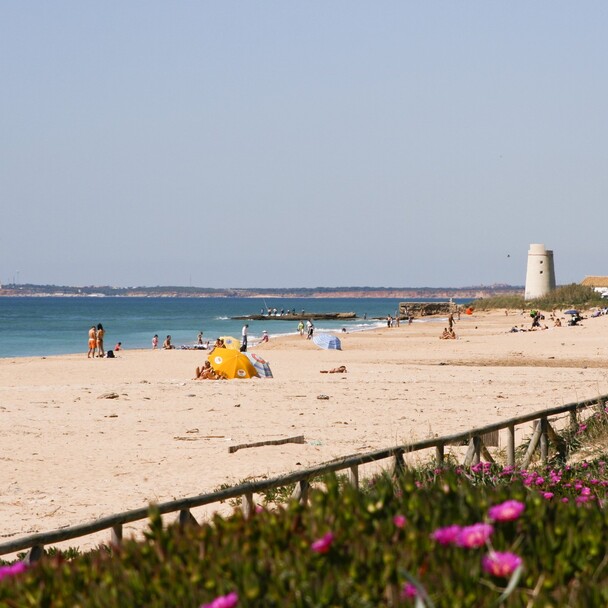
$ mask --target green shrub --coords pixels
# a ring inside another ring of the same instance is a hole
[[[544,297],[531,300],[525,300],[523,295],[503,295],[487,298],[478,299],[471,303],[472,307],[478,310],[507,309],[513,310],[534,309],[545,311],[557,309],[561,310],[572,307],[584,309],[596,306],[601,306],[606,304],[605,300],[602,300],[601,295],[592,288],[574,283],[558,287]]]
[[[418,606],[482,607],[496,605],[505,592],[504,606],[602,606],[608,604],[608,577],[605,539],[608,534],[608,515],[603,507],[606,496],[605,462],[600,461],[557,470],[518,471],[485,464],[472,467],[427,468],[405,474],[396,481],[383,474],[359,492],[332,475],[311,492],[308,507],[294,501],[273,510],[261,509],[248,521],[238,512],[225,520],[218,516],[199,528],[163,527],[160,515],[152,513],[148,532],[143,542],[128,541],[112,555],[105,551],[89,553],[69,561],[61,555],[48,556],[24,573],[0,579],[0,606],[90,607],[131,606],[196,608],[235,591],[239,607],[351,607],[414,606],[415,599],[402,595],[404,588],[418,595]],[[475,549],[441,544],[431,536],[438,529],[452,525],[465,526],[488,521],[488,508],[512,499],[526,505],[522,515],[511,521],[493,522],[494,530],[487,544]],[[513,573],[508,591],[509,576],[497,577],[485,573],[481,559],[492,550],[520,555],[524,565]]]

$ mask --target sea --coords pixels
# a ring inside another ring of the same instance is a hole
[[[344,321],[314,321],[316,330],[343,332],[363,331],[386,325],[386,316],[396,314],[402,299],[384,298],[305,298],[298,299],[260,298],[191,298],[156,297],[0,297],[0,358],[70,354],[88,351],[88,330],[94,324],[102,323],[105,331],[104,345],[106,350],[113,349],[116,342],[121,342],[124,349],[151,348],[152,338],[157,333],[160,346],[168,334],[176,348],[191,347],[196,344],[199,332],[203,332],[203,340],[213,343],[218,336],[240,337],[243,324],[249,323],[249,342],[254,345],[266,329],[270,338],[297,333],[298,322],[271,317],[262,320],[242,321],[233,317],[259,314],[270,309],[311,313],[354,312],[358,318]],[[412,299],[407,301],[443,301],[430,298]],[[454,299],[455,303],[465,304],[470,300]]]

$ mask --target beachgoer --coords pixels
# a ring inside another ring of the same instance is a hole
[[[389,327],[390,328],[392,324],[392,316],[389,314],[387,317],[387,327]]]
[[[453,329],[444,328],[444,329],[440,337],[440,339],[456,339],[456,335]]]
[[[170,335],[167,335],[167,336],[163,344],[163,349],[174,349],[175,347],[176,346],[172,345],[171,340],[172,339]]]
[[[97,345],[98,357],[104,357],[105,354],[103,346],[104,336],[105,332],[101,323],[100,322],[97,326],[96,341]]]
[[[211,366],[209,360],[206,360],[201,368],[197,367],[195,371],[195,380],[212,379],[216,379],[216,375],[215,371]]]
[[[123,343],[119,342],[115,345],[114,351],[118,351],[122,350],[122,344]]]
[[[562,326],[560,318],[556,317],[554,322],[554,326],[556,327],[560,327]]]
[[[320,373],[347,373],[347,368],[343,365],[340,366],[329,370],[320,370]]]
[[[261,343],[266,343],[269,341],[269,337],[267,331],[265,330],[263,330],[263,335],[261,341]]]
[[[95,357],[96,347],[97,343],[96,328],[94,324],[90,329],[88,335],[88,348],[89,346],[88,354],[88,358]]]
[[[155,334],[152,339],[152,347],[153,349],[157,349],[159,339],[157,334]]]
[[[540,328],[540,323],[541,317],[540,313],[535,311],[533,318],[533,323],[532,321],[531,329]]]
[[[306,321],[307,335],[307,339],[312,339],[314,331],[314,327],[313,323],[311,319],[310,319]]]
[[[203,333],[201,330],[198,334],[197,339],[197,343],[198,345],[202,345],[203,343]]]
[[[450,313],[448,319],[449,329],[452,330],[454,323],[454,317],[452,313]]]
[[[248,324],[245,324],[242,329],[242,339],[240,351],[242,352],[246,352],[247,350],[248,328]]]
[[[300,336],[303,336],[304,332],[304,323],[301,321],[300,321],[297,327]]]

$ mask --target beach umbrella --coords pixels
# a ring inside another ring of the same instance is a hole
[[[577,315],[579,314],[579,311],[574,309],[571,309],[566,311],[565,310],[564,314]]]
[[[318,346],[325,349],[332,349],[341,350],[341,342],[337,337],[330,334],[322,333],[313,336],[312,341]]]
[[[253,353],[245,353],[244,352],[261,378],[272,378],[273,374],[267,361],[266,361],[260,356]]]
[[[229,349],[240,350],[241,344],[240,340],[234,337],[230,336],[220,336],[220,337],[224,342],[225,346]]]
[[[215,371],[223,374],[226,378],[231,379],[237,378],[240,379],[258,377],[258,373],[250,361],[246,354],[230,348],[215,348],[208,356],[211,365]]]

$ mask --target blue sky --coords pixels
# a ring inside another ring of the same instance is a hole
[[[191,285],[205,287],[415,286],[463,286],[500,283],[524,285],[528,244],[541,243],[554,250],[557,284],[578,282],[587,274],[607,274],[608,164],[608,4],[604,1],[381,1],[241,2],[169,1],[34,1],[0,3],[0,227],[0,281],[81,285]]]

